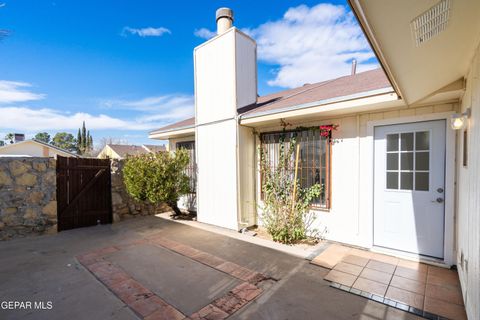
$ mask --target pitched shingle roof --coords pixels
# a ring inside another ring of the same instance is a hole
[[[193,127],[195,124],[195,119],[196,118],[192,117],[166,126],[152,131],[153,132],[160,131],[164,132],[165,131],[175,130],[183,128]]]
[[[109,147],[117,153],[120,157],[124,158],[128,155],[137,155],[144,154],[152,152],[152,153],[156,153],[162,151],[166,151],[166,147],[163,145],[144,145],[140,146],[134,145],[108,144]]]
[[[146,149],[141,146],[131,145],[108,144],[109,147],[122,158],[126,157],[128,155],[136,155],[148,153]]]
[[[283,91],[258,98],[256,105],[246,107],[239,109],[239,113],[243,115],[262,113],[306,104],[358,94],[391,87],[391,84],[381,68],[369,71],[312,84],[307,84],[301,87]]]
[[[312,84],[307,84],[301,87],[282,91],[264,96],[258,97],[256,104],[237,109],[240,116],[251,116],[258,114],[280,111],[284,109],[322,101],[334,100],[336,98],[352,96],[377,90],[391,88],[391,85],[382,68],[372,70]],[[152,132],[163,132],[170,131],[187,127],[193,127],[195,124],[195,118],[190,118],[155,130]]]
[[[165,145],[142,145],[145,147],[149,150],[154,153],[165,151],[166,151],[166,149]]]

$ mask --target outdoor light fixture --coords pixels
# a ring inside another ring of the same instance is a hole
[[[471,113],[471,108],[467,108],[465,112],[461,114],[453,114],[451,117],[451,128],[454,130],[459,130],[464,128],[467,122],[467,119],[470,117]]]

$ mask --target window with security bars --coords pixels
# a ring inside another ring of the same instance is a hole
[[[196,193],[197,172],[196,168],[195,147],[195,141],[186,141],[184,142],[178,142],[176,145],[176,149],[184,149],[188,150],[189,154],[189,163],[186,169],[185,168],[185,173],[190,179],[190,187],[191,193]]]
[[[299,130],[265,133],[261,134],[261,145],[265,157],[274,169],[278,164],[280,153],[280,147],[282,142],[287,149],[292,138],[295,137],[300,146],[300,151],[297,176],[301,187],[306,188],[319,183],[322,187],[322,192],[320,196],[312,202],[312,208],[330,209],[330,169],[331,145],[329,141],[329,137],[321,136],[319,127],[316,127]],[[291,169],[293,178],[294,167]]]

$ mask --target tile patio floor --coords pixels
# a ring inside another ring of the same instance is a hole
[[[429,319],[467,319],[457,272],[448,269],[401,259],[394,257],[334,244],[332,244],[311,262],[314,264],[331,269],[324,279],[332,282],[331,286],[416,314]]]

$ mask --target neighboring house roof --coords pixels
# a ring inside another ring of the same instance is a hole
[[[107,146],[111,148],[116,154],[122,158],[124,158],[128,155],[137,155],[149,153],[154,153],[162,151],[166,151],[166,147],[163,145],[140,145],[142,146],[134,145],[127,145],[111,144],[107,144]]]
[[[108,148],[109,147],[122,158],[126,157],[128,155],[136,155],[148,153],[150,152],[141,146],[133,145],[125,145],[111,144],[107,144]]]
[[[310,104],[322,101],[334,100],[341,97],[352,97],[352,100],[357,95],[364,93],[378,94],[383,89],[393,91],[390,82],[381,68],[372,70],[312,84],[305,84],[304,86],[275,93],[259,97],[256,104],[248,106],[238,109],[238,112],[242,117],[279,111],[295,107],[306,107]],[[196,119],[192,117],[152,131],[151,133],[158,133],[171,131],[194,127]]]
[[[64,149],[50,144],[44,142],[36,139],[31,139],[31,141],[38,143],[44,146],[49,147],[56,150],[57,151],[69,154],[71,156],[75,157],[79,157],[79,155]]]
[[[143,147],[148,149],[150,152],[155,153],[159,152],[166,151],[166,149],[165,145],[143,145]]]
[[[17,146],[21,144],[32,143],[32,142],[48,148],[52,149],[58,153],[73,157],[78,157],[80,156],[76,154],[69,151],[42,141],[35,139],[28,139],[30,140],[26,140],[12,144],[7,144],[1,147],[0,148],[0,152],[1,154],[1,150],[7,149],[13,146]]]

